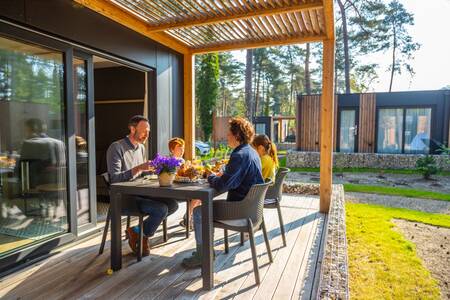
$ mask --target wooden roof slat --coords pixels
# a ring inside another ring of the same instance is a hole
[[[128,5],[129,3],[122,3],[125,2],[120,0],[116,0],[111,2],[111,3],[120,7],[120,8],[127,7],[127,9],[131,12],[136,13],[143,16],[147,21],[150,20],[153,22],[158,22],[158,21],[160,17],[148,11],[141,6],[141,4],[146,4],[144,3],[133,3],[129,5],[131,5],[136,8],[137,11],[132,10]]]
[[[314,31],[316,34],[320,34],[320,29],[318,21],[317,16],[314,10],[309,10],[308,12],[312,23],[312,27]]]
[[[296,12],[295,14],[296,16],[299,20],[299,24],[301,25],[303,34],[306,35],[308,35],[308,30],[305,23],[304,19],[301,13],[302,12]]]
[[[264,16],[263,18],[262,16],[262,19],[264,23],[268,28],[271,32],[272,35],[274,36],[278,36],[276,29],[274,27],[269,20],[268,17]]]
[[[155,3],[154,1],[144,1],[145,3],[153,8],[153,9],[148,10],[151,12],[156,12],[158,17],[158,23],[162,21],[160,20],[165,17],[163,16],[169,15],[171,19],[177,16],[172,12],[167,12],[164,8],[159,5],[159,3]]]
[[[178,30],[170,30],[172,31],[168,31],[168,34],[178,39],[186,44],[191,47],[195,47],[197,45],[190,39],[189,39],[182,35],[178,33]]]
[[[235,40],[234,36],[229,34],[229,33],[224,27],[219,24],[212,24],[207,26],[213,27],[216,32],[217,32],[219,37],[222,35],[224,35],[226,37],[225,41],[230,40]]]
[[[229,51],[243,49],[260,48],[265,47],[286,45],[293,44],[309,43],[322,41],[327,36],[321,35],[316,36],[294,37],[285,38],[280,40],[274,40],[271,38],[266,39],[257,41],[253,40],[249,40],[232,43],[225,44],[221,44],[213,45],[205,47],[199,47],[192,49],[191,54],[200,54],[218,52],[225,51]]]
[[[282,35],[283,33],[283,32],[281,28],[277,22],[275,21],[273,16],[266,16],[267,20],[270,24],[274,30],[277,36],[278,35]]]
[[[321,31],[321,33],[325,33],[326,29],[325,31],[325,23],[323,14],[323,10],[317,10],[317,12],[318,20]]]
[[[190,0],[185,0],[186,4],[187,3],[202,16],[201,20],[202,19],[208,18],[208,16],[212,16],[212,14],[204,9],[204,8],[200,6],[194,1],[194,3]],[[184,27],[183,25],[182,27]]]
[[[256,30],[260,35],[261,36],[263,37],[268,36],[266,34],[259,26],[255,21],[255,20],[252,19],[247,21],[250,26],[254,29],[256,29]]]
[[[282,30],[282,31],[284,35],[288,35],[289,31],[289,29],[283,21],[280,15],[274,15],[274,18],[279,25]]]
[[[290,14],[287,14],[287,18],[288,18],[290,23],[292,24],[295,29],[296,34],[302,34],[301,29],[299,26],[299,24],[295,16],[296,15],[292,13],[288,13]]]
[[[230,40],[236,40],[240,39],[239,35],[236,34],[236,33],[229,29],[227,22],[222,24],[217,24],[217,26],[227,33],[230,38]]]
[[[137,8],[134,8],[137,4],[132,4],[133,8],[130,7],[129,6],[130,4],[126,2],[119,0],[112,0],[111,3],[121,9],[123,9],[130,13],[147,22],[150,21],[148,14],[145,13],[145,10],[141,9],[141,7],[137,6]]]
[[[312,27],[308,12],[300,12],[301,15],[303,19],[305,25],[309,35],[314,33]]]
[[[236,7],[243,13],[248,13],[248,11],[246,11],[239,1],[240,0],[228,0],[230,3],[235,4],[235,8]]]
[[[201,2],[201,3],[205,4],[207,8],[207,10],[211,12],[211,14],[215,16],[216,17],[220,14],[217,10],[212,7],[208,1],[204,0],[202,1]],[[198,1],[196,2],[200,4],[200,1],[201,0],[196,0]]]
[[[238,20],[241,24],[245,24],[246,27],[248,32],[252,32],[253,33],[252,37],[256,39],[261,39],[262,37],[254,28],[251,23],[247,20]]]
[[[266,36],[271,36],[272,34],[270,30],[266,27],[266,23],[265,25],[264,22],[259,18],[261,17],[258,17],[254,18],[254,19],[258,25],[263,31]]]
[[[302,24],[302,20],[301,16],[298,16],[296,12],[292,13],[293,17],[295,18],[295,22],[299,28],[299,32],[300,31],[303,36],[305,33],[306,27],[305,29],[303,22]]]
[[[288,16],[286,15],[280,15],[280,17],[282,21],[288,29],[288,34],[293,35],[295,35],[296,32],[294,28],[292,23],[290,21]]]
[[[226,16],[228,14],[220,7],[219,6],[216,2],[217,1],[212,0],[214,1],[211,1],[212,5],[215,7],[216,11],[218,11],[222,16]]]
[[[225,28],[226,27],[235,34],[235,36],[239,37],[239,39],[245,39],[245,35],[240,32],[240,31],[233,26],[231,26],[229,22],[225,22],[227,23],[224,23]]]

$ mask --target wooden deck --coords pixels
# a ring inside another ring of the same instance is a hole
[[[81,243],[74,245],[47,259],[2,279],[0,283],[0,299],[70,299],[77,298],[164,299],[288,299],[309,299],[315,296],[320,267],[319,254],[323,243],[325,216],[318,212],[319,198],[314,196],[285,196],[282,202],[282,208],[287,234],[287,247],[283,247],[276,210],[265,210],[266,223],[275,262],[269,263],[261,231],[256,234],[257,251],[260,270],[261,282],[260,286],[255,285],[249,242],[240,247],[238,235],[234,233],[230,238],[230,254],[223,253],[222,230],[216,230],[215,235],[217,257],[215,261],[215,289],[208,292],[201,290],[200,270],[184,270],[180,264],[183,258],[189,256],[195,244],[192,233],[190,239],[185,239],[183,230],[178,223],[185,209],[181,204],[175,216],[169,217],[169,241],[165,244],[161,244],[161,231],[152,241],[151,255],[138,264],[128,248],[127,242],[123,242],[124,256],[124,269],[111,275],[106,274],[109,264],[109,241],[103,254],[99,257],[98,252],[101,236],[95,237]]]

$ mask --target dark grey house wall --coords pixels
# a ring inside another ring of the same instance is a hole
[[[158,120],[151,120],[155,125],[158,141],[158,148],[153,150],[165,152],[167,149],[165,145],[167,138],[175,135],[180,136],[183,132],[183,113],[182,73],[182,55],[171,50],[125,27],[70,0],[1,0],[0,5],[0,17],[19,24],[110,55],[149,68],[153,68],[157,72],[156,76],[151,75],[148,77],[156,79],[156,85],[149,87],[149,97],[150,109],[157,110],[157,113],[149,111],[149,115]]]
[[[450,134],[449,130],[450,114],[450,91],[442,90],[433,90],[431,91],[415,91],[375,93],[376,95],[376,109],[385,108],[418,107],[432,107],[431,138],[445,145],[449,145],[449,138]],[[359,102],[360,94],[338,94],[338,108],[351,107],[359,107]]]

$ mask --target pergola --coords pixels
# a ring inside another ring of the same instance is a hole
[[[199,54],[233,50],[315,42],[323,42],[323,80],[321,104],[320,135],[320,212],[328,212],[331,198],[332,172],[334,90],[334,62],[335,42],[333,0],[74,0],[77,2],[155,41],[182,54],[184,58],[184,85],[184,135],[186,142],[186,156],[191,159],[194,155],[195,121],[194,55]]]

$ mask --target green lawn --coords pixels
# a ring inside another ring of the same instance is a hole
[[[403,209],[389,208],[381,206],[364,204],[350,204],[346,204],[348,253],[350,280],[350,294],[352,299],[440,299],[440,293],[437,282],[433,279],[416,254],[415,245],[407,240],[399,233],[393,230],[394,225],[390,220],[397,218],[450,228],[450,216],[444,215],[425,213]]]
[[[450,201],[450,194],[435,192],[430,191],[396,187],[380,186],[353,184],[352,184],[347,183],[343,185],[346,192],[356,192],[377,194],[390,195],[409,197],[418,198],[431,199],[447,201]]]

